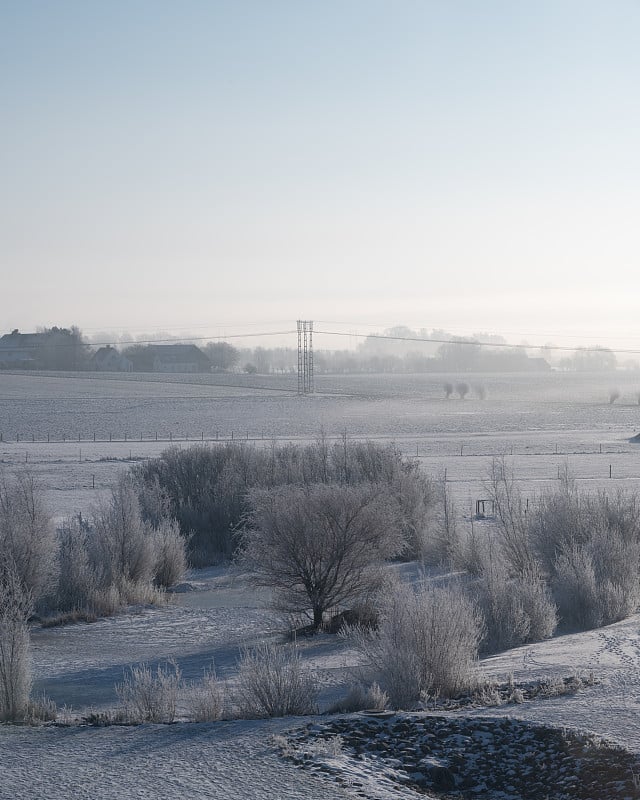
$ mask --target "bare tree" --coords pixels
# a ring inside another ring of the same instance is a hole
[[[250,572],[255,584],[274,589],[279,607],[298,612],[306,609],[312,612],[314,629],[320,627],[325,612],[332,607],[359,600],[371,593],[380,583],[380,565],[386,559],[399,553],[404,545],[404,537],[389,513],[390,505],[386,493],[379,488],[364,484],[356,487],[327,484],[312,484],[301,487],[288,485],[266,490],[253,490],[249,496],[251,510],[247,516],[243,535],[241,561]]]

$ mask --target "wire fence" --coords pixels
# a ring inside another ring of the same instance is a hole
[[[354,435],[344,432],[336,435],[325,435],[324,439],[329,442],[343,441],[346,437],[349,441],[376,441],[393,443],[408,456],[424,457],[435,456],[451,456],[489,458],[499,456],[532,456],[615,455],[625,453],[640,453],[640,442],[634,443],[626,439],[616,442],[576,444],[567,442],[505,443],[499,431],[492,437],[496,443],[493,447],[465,438],[456,439],[449,436],[432,436]],[[217,430],[206,432],[142,432],[138,433],[120,432],[108,433],[100,432],[71,434],[59,433],[15,433],[7,435],[0,431],[0,443],[30,445],[54,444],[157,443],[163,444],[188,443],[272,442],[276,444],[314,442],[319,437],[308,434],[275,434],[264,430],[258,431]]]

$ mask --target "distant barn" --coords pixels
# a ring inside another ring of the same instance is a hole
[[[132,361],[120,353],[113,347],[108,345],[98,349],[93,355],[91,361],[92,368],[97,371],[124,372],[130,372],[134,369]]]
[[[0,368],[9,369],[37,369],[43,366],[40,356],[40,351],[45,347],[47,338],[45,334],[37,333],[22,334],[17,329],[10,333],[0,337]]]
[[[211,362],[202,350],[192,344],[172,344],[170,345],[150,345],[149,348],[152,361],[153,372],[178,373],[211,372]]]

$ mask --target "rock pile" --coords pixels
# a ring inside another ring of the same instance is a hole
[[[359,714],[338,717],[291,732],[283,754],[302,766],[323,770],[343,784],[359,790],[362,796],[372,796],[363,787],[378,784],[406,792],[447,799],[474,798],[510,800],[610,800],[640,798],[640,759],[617,746],[587,734],[529,724],[512,718],[492,719],[431,716],[427,714],[401,714],[374,716]]]

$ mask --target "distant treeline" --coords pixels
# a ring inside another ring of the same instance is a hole
[[[202,346],[180,343],[147,344],[137,343],[121,345],[120,349],[110,345],[92,346],[76,326],[45,328],[35,333],[21,333],[17,330],[0,337],[0,369],[79,370],[142,372],[242,372],[250,374],[285,374],[298,372],[298,353],[296,348],[239,348],[227,342],[210,342]],[[314,350],[314,369],[317,374],[475,372],[521,372],[550,370],[553,350],[540,348],[535,357],[530,356],[526,348],[510,346],[499,337],[461,339],[441,331],[414,331],[402,326],[365,338],[356,349]],[[616,355],[607,348],[579,348],[552,364],[555,368],[574,371],[598,371],[616,369]]]

